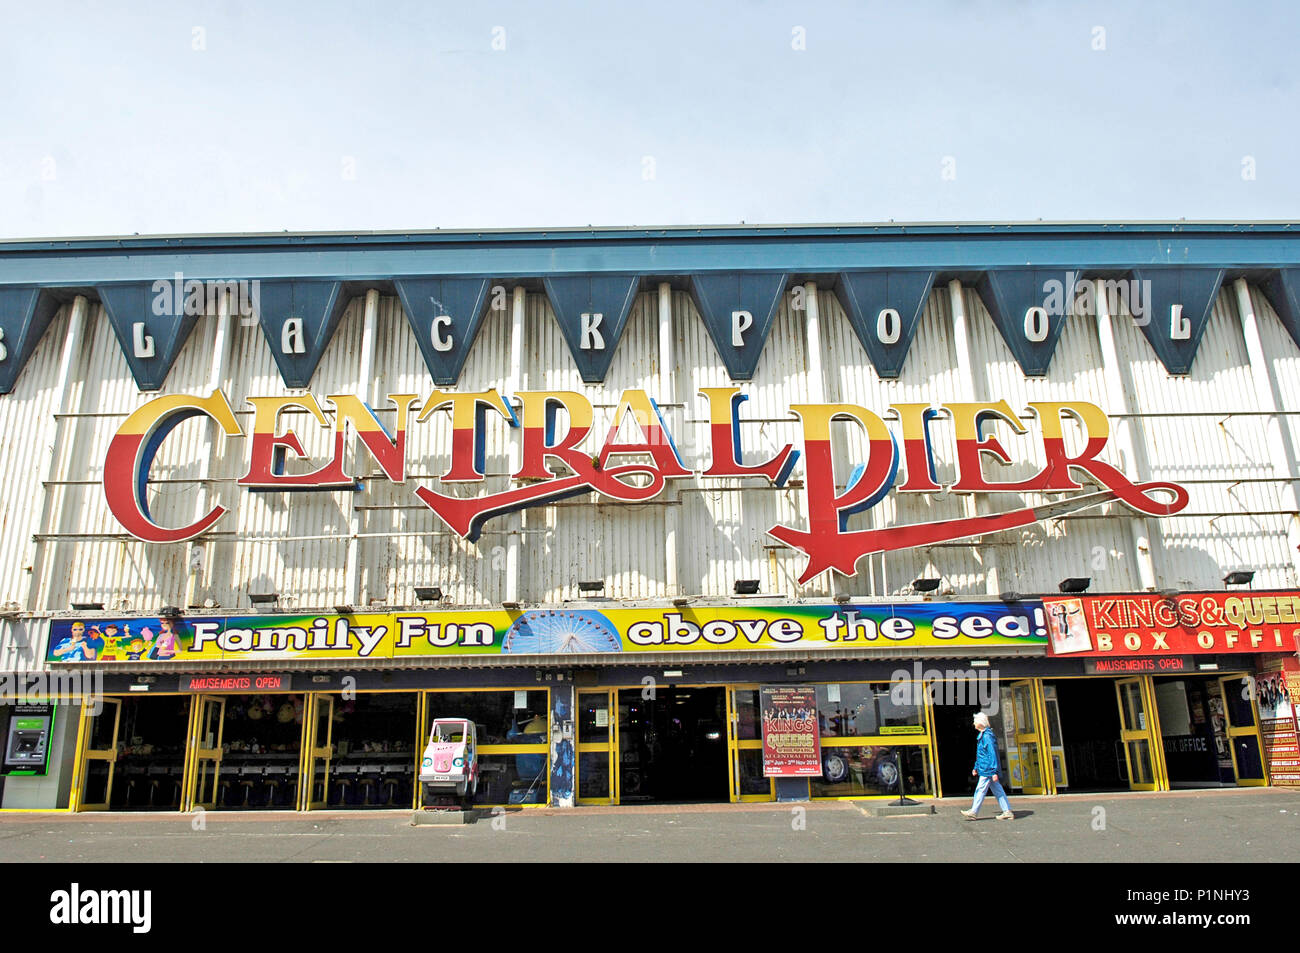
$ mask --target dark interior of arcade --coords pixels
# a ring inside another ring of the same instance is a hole
[[[726,801],[728,797],[726,714],[724,688],[660,687],[647,699],[640,688],[619,691],[620,800],[623,804],[644,801]]]
[[[153,697],[129,697],[105,702],[103,712],[91,721],[88,747],[103,752],[116,751],[116,759],[98,758],[87,761],[83,802],[90,804],[106,804],[110,810],[174,810],[180,808],[187,727],[191,702],[189,696],[157,696]]]

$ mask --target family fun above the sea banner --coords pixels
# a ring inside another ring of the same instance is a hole
[[[850,403],[803,403],[789,406],[802,428],[802,453],[790,443],[765,462],[745,464],[740,435],[741,387],[704,387],[699,393],[708,405],[710,466],[699,473],[702,478],[758,478],[783,487],[802,456],[808,528],[775,525],[767,533],[809,556],[800,584],[830,569],[852,576],[862,556],[1004,531],[1114,501],[1148,516],[1169,516],[1187,507],[1187,490],[1171,482],[1132,483],[1119,469],[1098,459],[1108,441],[1111,425],[1102,409],[1084,401],[1036,401],[1026,405],[1037,421],[1043,467],[1032,477],[1007,483],[988,479],[982,465],[985,454],[1006,465],[1013,459],[987,427],[998,422],[1019,437],[1029,432],[1008,402],[894,403],[892,427],[875,411]],[[509,512],[591,492],[616,501],[641,504],[660,495],[671,481],[694,476],[681,458],[655,401],[639,388],[623,391],[599,452],[583,447],[593,428],[593,405],[585,395],[570,391],[524,391],[510,399],[491,389],[474,392],[433,391],[423,402],[414,394],[389,395],[396,414],[396,434],[390,434],[364,400],[352,395],[332,395],[333,421],[312,394],[247,398],[254,409],[252,433],[246,435],[224,393],[216,391],[206,398],[178,394],[156,398],[132,413],[115,434],[106,454],[103,483],[109,508],[124,528],[138,539],[154,543],[182,542],[210,530],[227,511],[219,504],[189,526],[165,527],[151,519],[146,495],[151,464],[170,431],[189,417],[205,416],[216,422],[226,439],[247,437],[248,468],[237,484],[258,491],[359,491],[362,486],[344,462],[349,432],[359,439],[389,481],[405,484],[408,423],[424,424],[438,408],[451,407],[451,461],[440,483],[473,483],[485,480],[485,438],[490,425],[521,429],[521,461],[511,489],[471,497],[448,495],[420,485],[412,493],[460,537],[476,542],[487,520]],[[1003,512],[867,530],[848,530],[849,517],[875,506],[892,488],[901,493],[1073,493],[1060,501]],[[333,458],[309,473],[285,473],[285,456],[307,457],[293,429],[278,430],[284,412],[309,413],[321,427],[333,430]],[[857,424],[867,436],[867,459],[857,464],[843,489],[835,483],[832,422]],[[930,424],[943,412],[952,420],[958,478],[946,487],[936,480]],[[1082,432],[1082,452],[1067,451],[1063,423],[1071,418]],[[1086,476],[1102,489],[1084,494],[1078,476]],[[626,442],[618,438],[628,422],[636,436]],[[558,430],[562,413],[568,429]]]
[[[1047,645],[1048,631],[1042,603],[1037,600],[999,602],[876,602],[854,605],[709,606],[588,609],[458,609],[423,612],[374,612],[349,614],[190,616],[160,621],[165,627],[152,644],[165,646],[165,651],[141,650],[130,627],[149,620],[103,617],[52,620],[47,662],[234,662],[321,659],[338,660],[500,655],[527,656],[626,653],[741,651],[759,653],[791,649],[937,650],[961,653]]]

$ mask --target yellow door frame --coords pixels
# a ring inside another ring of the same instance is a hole
[[[1050,794],[1055,795],[1060,792],[1056,780],[1055,759],[1056,749],[1051,740],[1051,732],[1053,721],[1048,714],[1048,687],[1046,683],[1048,679],[1040,679],[1043,704],[1043,724],[1046,730],[1047,738],[1048,763],[1051,768],[1050,775]],[[1068,772],[1068,767],[1065,760],[1064,745],[1064,728],[1061,722],[1059,696],[1052,699],[1056,716],[1055,723],[1060,730],[1061,736],[1060,756],[1061,760],[1061,773],[1064,787],[1069,787]]]
[[[1015,728],[1014,736],[1022,772],[1021,793],[1028,795],[1043,795],[1052,793],[1054,779],[1043,769],[1043,730],[1045,726],[1045,707],[1042,702],[1041,678],[1031,677],[1010,682]],[[1025,710],[1021,705],[1022,691],[1027,691],[1027,714],[1034,721],[1033,730],[1025,731],[1021,714]],[[1030,750],[1035,754],[1038,783],[1030,785],[1030,760],[1025,753]]]
[[[420,781],[420,775],[423,765],[423,755],[428,742],[427,734],[425,729],[427,718],[427,704],[426,691],[416,689],[416,708],[415,741],[414,748],[415,756],[413,792],[413,810],[420,810],[423,806],[423,786]]]
[[[1164,754],[1163,741],[1163,731],[1156,699],[1154,676],[1145,674],[1143,687],[1147,697],[1148,722],[1151,726],[1152,736],[1152,766],[1157,785],[1156,791],[1171,791],[1168,775],[1167,762]]]
[[[328,801],[333,744],[332,739],[334,696],[330,693],[310,693],[304,708],[304,729],[303,748],[306,753],[304,761],[306,772],[300,770],[298,800],[301,810],[320,810],[328,807]],[[323,769],[321,773],[322,795],[321,800],[313,800],[317,774],[317,764],[323,761]],[[323,711],[326,717],[323,745],[319,736],[320,720]]]
[[[187,741],[187,750],[182,799],[183,810],[190,811],[197,807],[206,810],[215,810],[221,782],[220,775],[223,756],[224,723],[227,697],[223,695],[197,694],[191,704],[191,732]],[[211,799],[201,800],[200,772],[202,764],[211,763]],[[216,728],[213,746],[205,746],[202,740],[208,714],[213,709],[216,713]]]
[[[1223,699],[1225,724],[1232,756],[1234,774],[1238,786],[1268,786],[1271,782],[1268,763],[1259,729],[1260,721],[1256,693],[1253,689],[1253,675],[1246,673],[1222,675],[1217,679]],[[1228,682],[1235,681],[1240,682],[1244,679],[1251,679],[1252,690],[1248,693],[1253,724],[1249,726],[1234,726],[1232,722],[1232,707],[1228,702]],[[1238,765],[1236,746],[1234,742],[1237,737],[1254,737],[1263,775],[1263,779],[1243,779]]]
[[[608,720],[606,740],[602,742],[581,742],[581,725],[577,729],[579,736],[575,738],[574,794],[576,805],[617,805],[617,775],[618,713],[617,690],[597,687],[587,689],[575,688],[576,702],[581,707],[583,696],[604,695]],[[608,789],[607,797],[579,797],[581,778],[582,754],[599,754],[603,752],[608,762],[606,770]]]
[[[725,714],[728,724],[727,765],[729,797],[733,803],[736,798],[736,759],[732,757],[733,728],[731,722],[731,688],[757,688],[757,686],[735,686],[729,683],[718,683],[696,684],[692,683],[666,686],[672,688],[695,689],[722,688],[726,707]],[[615,776],[617,784],[614,790],[614,805],[621,804],[621,731],[616,727],[614,735],[619,747],[614,749],[613,754],[617,769]],[[627,690],[643,690],[646,686],[639,684],[611,686],[616,715],[621,715],[621,711],[617,708],[619,692]],[[741,799],[747,801],[751,800],[764,801],[775,799],[758,795],[748,795]],[[743,747],[756,747],[752,744],[744,744]],[[761,738],[756,746],[761,748]],[[614,721],[620,720],[615,716]]]
[[[762,750],[763,745],[761,736],[755,739],[740,739],[738,733],[739,709],[735,699],[735,691],[759,691],[759,684],[724,685],[727,710],[728,738],[727,754],[729,769],[729,796],[732,803],[747,802],[775,802],[775,778],[767,777],[769,789],[768,794],[741,794],[741,752],[749,750]]]
[[[107,811],[111,802],[113,779],[116,764],[122,702],[120,698],[103,697],[100,701],[100,714],[92,714],[89,706],[82,706],[83,724],[79,734],[83,744],[79,746],[80,764],[76,774],[77,801],[73,810],[82,811]],[[81,800],[85,793],[90,761],[108,761],[108,775],[103,802],[87,803]],[[112,748],[108,749],[91,749],[91,721],[104,716],[103,706],[113,706]]]
[[[182,812],[192,812],[193,785],[192,770],[192,759],[193,743],[198,730],[196,724],[201,706],[198,702],[199,696],[191,696],[187,722],[186,732],[183,748],[180,808]]]
[[[923,690],[925,710],[925,720],[928,742],[930,766],[934,781],[935,798],[943,798],[941,775],[939,766],[936,732],[935,729],[933,692],[929,690]],[[1010,778],[1006,779],[1009,785]]]
[[[1161,761],[1156,740],[1160,735],[1156,730],[1157,724],[1152,712],[1153,687],[1147,674],[1125,678],[1115,678],[1116,700],[1120,717],[1120,740],[1124,753],[1130,790],[1141,791],[1161,791],[1162,773],[1157,759]],[[1132,746],[1146,743],[1147,763],[1152,775],[1148,781],[1136,781]],[[1134,698],[1141,709],[1131,710],[1126,702]],[[1134,725],[1132,715],[1138,717],[1138,723]],[[1125,689],[1136,689],[1136,696],[1132,692]]]

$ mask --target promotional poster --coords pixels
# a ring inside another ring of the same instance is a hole
[[[767,777],[813,777],[822,775],[820,743],[818,727],[816,689],[812,686],[763,686],[760,690],[762,725],[763,774]]]

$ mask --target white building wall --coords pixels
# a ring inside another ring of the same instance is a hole
[[[411,494],[418,485],[433,485],[450,463],[450,417],[445,409],[408,429],[407,483],[391,486],[367,456],[354,448],[365,492],[252,493],[234,484],[247,467],[247,440],[213,440],[211,423],[187,421],[167,440],[152,470],[151,507],[159,522],[181,524],[198,516],[205,456],[210,454],[208,499],[231,509],[207,542],[193,599],[223,608],[248,609],[250,592],[279,592],[285,608],[329,608],[348,597],[348,550],[355,506],[362,604],[412,604],[416,585],[440,585],[449,605],[499,604],[507,595],[508,546],[519,543],[518,598],[527,603],[576,599],[578,581],[604,580],[604,596],[618,600],[665,599],[669,512],[676,518],[680,593],[728,596],[736,579],[758,579],[763,593],[821,599],[833,591],[827,577],[796,585],[805,558],[766,535],[774,524],[806,526],[802,464],[783,490],[759,480],[683,479],[652,503],[602,504],[593,494],[491,521],[477,545],[460,540]],[[155,546],[127,538],[106,507],[100,483],[107,444],[126,416],[154,395],[138,393],[106,316],[92,301],[58,449],[54,485],[42,488],[67,308],[59,313],[10,395],[0,398],[0,423],[11,436],[0,448],[6,478],[0,572],[5,600],[39,612],[66,610],[71,602],[102,602],[110,610],[149,612],[187,597],[190,545]],[[1115,337],[1136,440],[1150,465],[1142,474],[1110,452],[1106,458],[1136,479],[1181,481],[1192,495],[1186,515],[1151,521],[1157,584],[1182,588],[1215,587],[1230,568],[1255,568],[1257,587],[1297,586],[1278,480],[1270,463],[1234,295],[1224,286],[1189,376],[1170,377],[1130,318],[1115,316]],[[1028,435],[999,434],[1020,463],[997,474],[1004,480],[1031,475],[1040,456],[1037,424],[1024,410],[1032,400],[1106,400],[1097,330],[1091,318],[1070,316],[1046,377],[1025,378],[973,289],[965,289],[973,393],[962,393],[947,285],[932,291],[899,380],[880,379],[825,282],[818,296],[823,398],[886,413],[890,403],[1005,399],[1024,416]],[[875,597],[899,594],[918,576],[939,575],[954,595],[1051,592],[1064,576],[1092,575],[1094,591],[1129,591],[1139,586],[1125,508],[1115,506],[980,539],[864,558],[857,578],[834,580],[834,590]],[[578,390],[597,406],[590,451],[597,453],[622,390],[641,387],[657,398],[688,468],[708,467],[708,409],[698,390],[731,383],[689,294],[674,290],[672,393],[660,393],[657,294],[652,286],[638,295],[604,385],[584,384],[543,294],[528,293],[519,381],[524,389]],[[395,421],[388,393],[429,394],[432,384],[397,298],[383,296],[378,309],[373,378],[359,380],[365,299],[351,301],[311,383],[311,394],[362,393],[389,426]],[[766,460],[801,434],[789,405],[810,400],[807,321],[785,296],[741,410],[747,463]],[[253,426],[247,396],[287,394],[260,328],[232,318],[224,389],[247,431]],[[1060,496],[893,495],[851,522],[852,529],[922,522],[1049,501]],[[1300,445],[1300,353],[1263,297],[1252,295],[1272,383],[1292,446]],[[485,315],[459,389],[506,388],[512,376],[509,305]],[[201,318],[168,377],[164,393],[203,394],[214,356],[218,318]],[[443,492],[474,493],[505,489],[518,458],[519,435],[495,420],[488,425],[487,483]],[[290,469],[321,466],[331,452],[330,434],[303,414],[285,415],[314,460]],[[933,428],[940,482],[955,479],[951,428],[941,419]],[[836,424],[843,438],[836,469],[842,482],[862,450],[856,427]],[[29,602],[35,533],[53,534],[44,544],[44,576]],[[37,525],[48,492],[53,515],[47,527]]]

